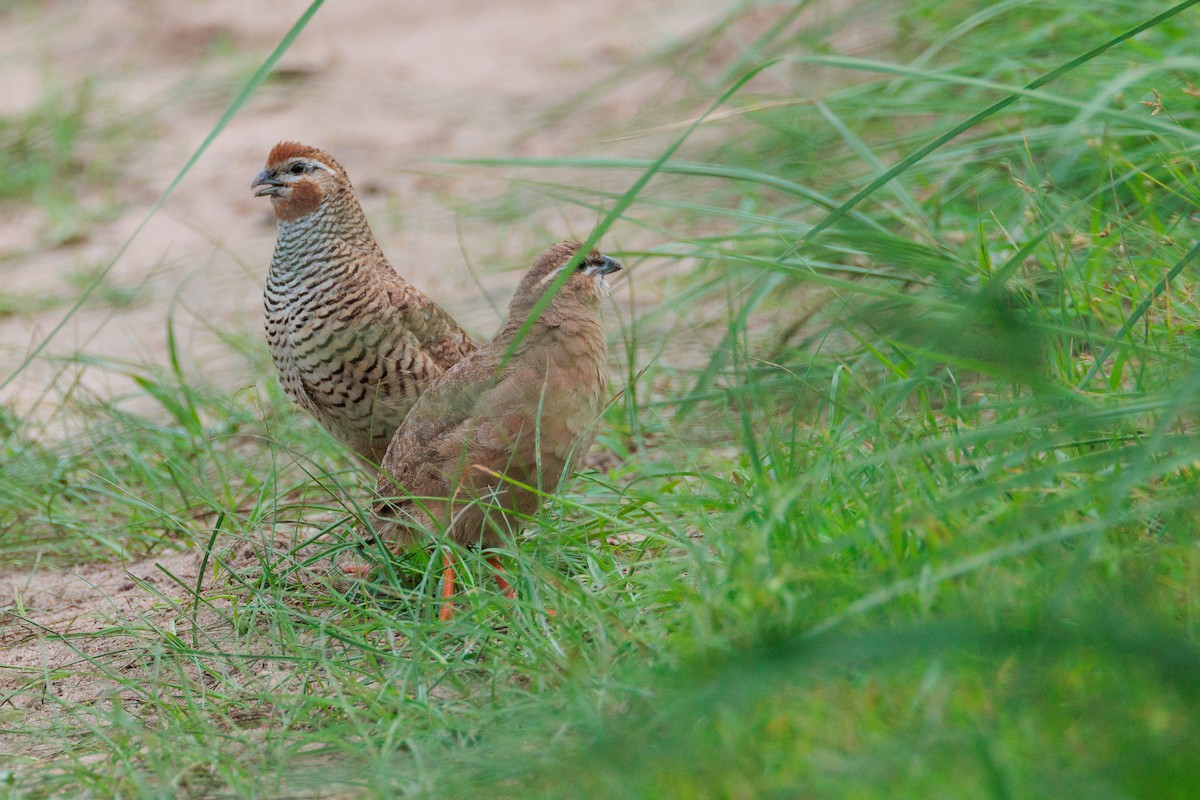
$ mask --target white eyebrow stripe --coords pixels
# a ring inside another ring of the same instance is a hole
[[[289,160],[282,171],[286,172],[291,165],[298,163],[318,167],[332,174],[336,174],[335,170],[331,167],[317,160],[302,157],[298,157]]]

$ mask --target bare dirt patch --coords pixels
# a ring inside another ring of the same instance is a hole
[[[5,571],[0,578],[0,599],[7,617],[0,626],[0,696],[4,709],[19,716],[25,724],[6,729],[47,730],[64,716],[104,713],[101,703],[125,703],[133,699],[124,682],[147,677],[147,657],[155,640],[170,632],[190,630],[194,623],[189,609],[165,598],[177,598],[184,592],[171,576],[196,586],[200,554],[194,551],[159,555],[124,564],[99,563],[66,570],[43,568]],[[51,757],[57,754],[52,747],[24,733],[0,733],[0,753],[16,757]],[[202,622],[212,626],[212,614],[206,608]]]
[[[6,612],[0,627],[0,719],[13,724],[0,726],[0,754],[18,759],[51,759],[63,753],[65,741],[51,731],[100,729],[118,714],[132,714],[149,723],[145,709],[161,698],[182,698],[213,681],[213,670],[225,675],[229,724],[254,727],[273,712],[255,694],[263,687],[285,681],[292,667],[288,661],[255,656],[273,649],[261,641],[266,635],[248,625],[237,626],[234,607],[241,582],[255,579],[261,553],[243,544],[206,557],[200,548],[145,557],[124,564],[98,563],[63,569],[44,567],[6,570],[0,577],[0,603]],[[299,580],[348,583],[327,560],[319,562]],[[213,658],[187,658],[179,653],[220,654]]]

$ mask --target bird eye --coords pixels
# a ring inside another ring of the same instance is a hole
[[[303,174],[305,170],[305,165],[302,163],[296,163],[289,170],[292,174],[297,175]]]

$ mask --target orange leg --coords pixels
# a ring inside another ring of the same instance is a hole
[[[451,552],[447,549],[444,553],[444,567],[442,580],[441,595],[443,602],[439,612],[439,619],[444,622],[453,618],[455,611],[454,604],[451,599],[454,595],[455,581],[454,561]]]
[[[515,598],[515,591],[509,582],[504,578],[502,566],[499,557],[495,555],[487,556],[487,562],[495,571],[495,580],[504,597],[511,599]]]

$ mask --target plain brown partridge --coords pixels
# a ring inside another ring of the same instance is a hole
[[[253,180],[254,195],[270,197],[277,221],[277,240],[264,294],[267,343],[287,395],[366,461],[378,465],[401,421],[421,391],[445,370],[475,349],[470,338],[447,313],[396,272],[377,243],[344,168],[326,152],[294,142],[281,142],[271,150],[264,170]]]
[[[428,531],[441,531],[462,546],[492,548],[510,540],[546,494],[554,491],[573,471],[593,441],[607,385],[606,339],[599,312],[605,276],[622,268],[618,262],[593,250],[584,255],[519,343],[513,344],[535,305],[580,248],[579,242],[560,242],[540,254],[523,277],[510,304],[507,321],[494,338],[434,380],[400,425],[383,460],[371,528],[396,551],[411,546]],[[453,562],[447,554],[442,596],[453,594]],[[502,590],[510,591],[507,583],[498,577]],[[452,607],[448,602],[442,609],[445,618]]]

